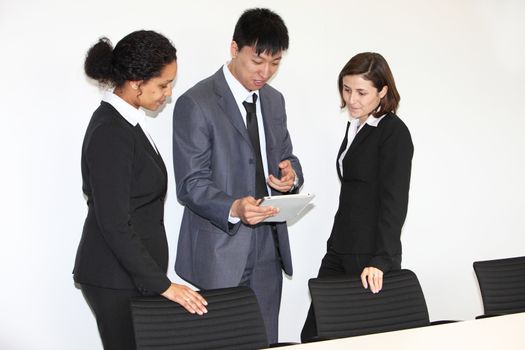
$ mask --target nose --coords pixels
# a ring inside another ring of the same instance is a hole
[[[355,94],[351,93],[349,93],[349,98],[348,98],[350,106],[351,105],[355,104],[355,103],[357,100],[357,98]]]
[[[267,79],[268,79],[271,74],[271,67],[269,63],[265,64],[264,64],[259,73],[262,79],[266,80]]]
[[[171,82],[170,85],[169,83],[166,89],[165,95],[166,97],[170,97],[172,94],[172,92],[173,86]]]

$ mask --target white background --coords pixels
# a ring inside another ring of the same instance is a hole
[[[472,262],[477,260],[525,255],[524,221],[525,169],[523,158],[525,117],[523,106],[525,87],[525,2],[518,0],[481,0],[301,1],[297,0],[239,1],[132,1],[0,0],[1,189],[0,308],[0,349],[101,349],[94,319],[79,290],[74,287],[71,271],[87,208],[81,190],[80,153],[84,130],[100,98],[100,90],[85,78],[82,67],[86,51],[102,35],[108,36],[114,43],[135,29],[154,29],[170,37],[179,51],[179,73],[172,100],[150,124],[153,136],[171,174],[165,217],[171,253],[169,276],[176,280],[173,264],[182,209],[175,198],[171,148],[171,115],[176,98],[193,84],[215,72],[229,57],[229,46],[235,22],[245,8],[264,5],[281,14],[289,29],[290,47],[272,84],[286,96],[290,130],[296,152],[302,163],[306,181],[302,192],[316,193],[315,208],[289,228],[296,275],[285,279],[281,312],[280,341],[297,341],[309,302],[307,280],[316,275],[337,206],[339,187],[334,159],[345,130],[346,114],[338,109],[337,74],[350,57],[361,51],[379,51],[390,63],[402,97],[399,113],[410,129],[415,146],[408,218],[402,236],[404,248],[403,267],[412,269],[419,276],[432,319],[472,319],[483,311]]]

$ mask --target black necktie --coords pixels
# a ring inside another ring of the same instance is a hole
[[[256,161],[256,198],[261,198],[268,195],[265,178],[261,153],[258,127],[256,111],[256,106],[257,94],[252,94],[253,102],[251,103],[244,101],[243,104],[245,108],[247,113],[246,118],[247,130],[255,153]]]

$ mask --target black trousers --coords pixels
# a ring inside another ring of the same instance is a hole
[[[132,290],[121,290],[104,288],[86,285],[80,285],[81,290],[96,319],[100,336],[105,350],[125,350],[136,349],[134,333],[130,305],[130,298],[142,295],[138,291]]]
[[[317,277],[325,277],[343,275],[352,275],[359,276],[372,257],[372,255],[364,254],[340,254],[329,248],[322,260],[320,269]],[[301,341],[304,342],[317,336],[317,329],[314,310],[311,303],[306,320],[301,333]],[[401,261],[399,256],[399,262],[393,262],[392,270],[400,269]]]

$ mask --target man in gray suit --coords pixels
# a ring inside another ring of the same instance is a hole
[[[175,269],[182,278],[203,289],[219,288],[245,285],[253,289],[257,297],[264,319],[270,344],[278,341],[278,318],[282,286],[282,270],[292,276],[292,263],[286,223],[270,223],[262,221],[276,214],[277,209],[259,204],[262,196],[269,195],[282,195],[297,191],[304,181],[299,160],[292,154],[292,145],[288,130],[283,95],[267,84],[278,68],[284,51],[288,48],[288,31],[282,19],[272,11],[258,8],[245,11],[237,22],[231,44],[231,60],[210,77],[200,82],[179,97],[175,105],[173,125],[173,154],[178,199],[185,207],[180,231]]]

